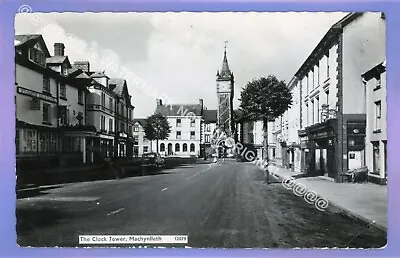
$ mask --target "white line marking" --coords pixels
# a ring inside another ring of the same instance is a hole
[[[124,210],[124,208],[120,208],[120,209],[114,211],[107,214],[107,216],[113,214],[117,213],[123,210]]]
[[[164,191],[168,189],[169,188],[165,188],[160,191]]]
[[[193,175],[186,179],[187,180],[189,180],[202,173],[210,169],[212,167],[208,167],[210,168],[207,168]]]

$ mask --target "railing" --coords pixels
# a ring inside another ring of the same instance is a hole
[[[329,109],[329,106],[327,105],[322,105],[321,114],[321,121],[324,122],[330,119],[335,119],[337,117],[337,113],[335,109]]]

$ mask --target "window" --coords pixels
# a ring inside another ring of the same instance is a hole
[[[205,135],[205,143],[210,143],[210,135]]]
[[[34,62],[42,66],[45,66],[46,62],[45,61],[45,54],[41,51],[40,50],[35,48],[31,48],[30,50],[29,48],[29,59]],[[39,47],[37,46],[36,46],[34,47]]]
[[[166,144],[162,143],[160,145],[160,151],[163,152],[165,151],[165,145]]]
[[[376,103],[375,101],[375,123],[374,130],[376,131],[380,130],[381,124],[380,125],[381,121],[381,101],[377,101]]]
[[[314,101],[311,101],[311,117],[310,115],[311,119],[311,120],[309,124],[310,125],[314,124],[314,110],[315,106],[314,105]]]
[[[319,64],[316,64],[316,67],[314,69],[316,80],[316,85],[317,87],[320,83],[320,77]]]
[[[63,75],[67,76],[68,74],[68,69],[66,64],[63,64],[61,68],[61,71]]]
[[[319,123],[320,121],[320,115],[319,102],[319,98],[317,98],[315,99],[316,107],[316,122]]]
[[[43,92],[47,93],[51,93],[50,83],[50,79],[47,77],[43,77]]]
[[[78,90],[78,102],[79,104],[83,104],[84,103],[83,98],[83,91],[82,90]]]
[[[195,144],[191,143],[193,144],[190,144],[190,152],[195,152]]]
[[[120,124],[120,132],[125,132],[125,125],[122,121]]]
[[[134,125],[134,130],[135,132],[139,132],[139,125],[137,124]]]
[[[311,71],[312,75],[310,76],[312,76],[311,81],[312,79],[312,89],[314,89],[315,85],[315,81],[314,70]]]
[[[114,105],[113,100],[110,96],[109,98],[109,108],[112,112],[114,110],[113,105]]]
[[[330,74],[329,69],[330,71],[329,62],[329,50],[326,54],[326,67],[327,71],[326,69],[327,76],[327,80],[330,76]]]
[[[113,132],[113,119],[111,118],[109,118],[109,132]]]
[[[181,139],[181,131],[177,131],[176,134],[176,139]]]
[[[305,124],[307,127],[309,124],[309,108],[308,104],[304,105],[306,106],[305,111],[306,115],[306,119]]]
[[[190,127],[191,125],[191,127],[195,127],[195,119],[191,119]]]
[[[100,126],[101,130],[105,130],[105,116],[101,115],[101,125]]]
[[[43,103],[43,122],[46,123],[50,123],[51,121],[50,106],[51,105],[47,103]]]
[[[387,142],[385,141],[383,141],[384,145],[384,168],[385,176],[386,178],[387,168]]]
[[[275,148],[273,148],[272,151],[272,158],[275,159],[276,155]]]
[[[101,106],[104,107],[105,107],[105,93],[102,92],[101,95]]]
[[[211,128],[210,124],[207,123],[205,126],[206,126],[206,132],[211,132]]]
[[[66,85],[64,84],[60,84],[60,97],[64,99],[66,99],[67,95],[66,97]]]
[[[310,76],[306,76],[306,95],[308,95],[310,87],[309,88],[310,85],[309,80],[310,82],[309,77]]]
[[[326,103],[325,104],[329,106],[329,90],[325,92],[326,94]],[[329,110],[329,107],[328,108]]]
[[[380,74],[376,76],[376,84],[375,89],[377,89],[381,88],[381,74]]]
[[[373,173],[378,174],[380,173],[380,165],[379,167],[380,157],[379,142],[372,142],[373,148]]]
[[[23,145],[23,147],[22,151],[25,152],[36,152],[37,150],[37,132],[32,130],[23,130],[22,133],[23,133],[23,137],[25,140],[25,145]]]
[[[195,139],[196,138],[195,131],[191,131],[190,134],[190,139]]]
[[[176,119],[176,125],[177,127],[181,127],[181,119]]]
[[[176,143],[175,146],[175,152],[180,152],[180,147],[179,143]]]
[[[137,135],[133,137],[134,141],[134,145],[138,145],[139,141],[139,135],[138,137]]]
[[[183,152],[187,152],[187,145],[185,142],[183,145]]]
[[[146,153],[148,152],[148,146],[143,146],[143,152]]]

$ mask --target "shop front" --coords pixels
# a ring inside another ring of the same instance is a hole
[[[332,119],[325,122],[317,124],[307,127],[305,131],[307,136],[306,140],[303,134],[301,138],[302,140],[301,147],[302,145],[302,152],[304,155],[303,161],[305,168],[306,173],[313,176],[324,176],[332,178],[336,178],[338,173],[336,166],[336,157],[337,157],[335,149],[336,135],[335,131],[336,125],[336,119]],[[306,145],[306,148],[303,147]]]

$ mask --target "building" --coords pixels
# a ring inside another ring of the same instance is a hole
[[[215,136],[214,134],[215,134],[217,127],[217,110],[210,110],[204,109],[202,114],[202,118],[201,135],[202,133],[201,142],[201,154],[202,158],[204,156],[208,157],[212,155],[213,154],[213,150],[212,141]]]
[[[149,140],[145,137],[145,133],[146,119],[142,118],[138,118],[133,120],[133,153],[134,157],[142,156],[145,153],[152,152],[151,145],[151,141]]]
[[[365,89],[360,77],[363,73],[385,58],[385,19],[381,13],[365,12],[367,13],[350,13],[331,27],[294,76],[299,80],[295,89],[300,88],[301,110],[301,119],[298,133],[301,147],[301,165],[304,172],[310,175],[330,177],[337,182],[342,182],[343,178],[341,175],[351,169],[365,165],[366,104],[364,94]],[[357,96],[357,101],[354,101],[354,96]]]
[[[157,99],[157,105],[154,114],[160,114],[166,117],[171,127],[171,131],[167,140],[159,140],[158,145],[159,153],[166,156],[189,157],[200,157],[201,129],[203,106],[203,101],[201,98],[198,104],[172,104],[164,105],[161,99]],[[153,150],[157,150],[156,141],[153,141],[152,146]]]
[[[369,181],[373,181],[382,184],[386,184],[387,172],[387,103],[386,80],[386,62],[382,62],[372,68],[362,75],[365,86],[366,112],[367,116],[366,129],[366,136],[365,143],[366,147],[365,156],[366,164],[369,169]]]
[[[85,126],[85,96],[87,92],[85,86],[87,80],[76,77],[74,73],[70,73],[71,67],[68,58],[64,54],[64,45],[60,43],[54,44],[54,56],[51,56],[41,35],[15,35],[15,58],[16,94],[15,98],[16,104],[16,156],[18,165],[28,164],[29,167],[53,166],[69,162],[85,163],[87,158],[85,143],[86,136],[93,134],[93,129]]]

